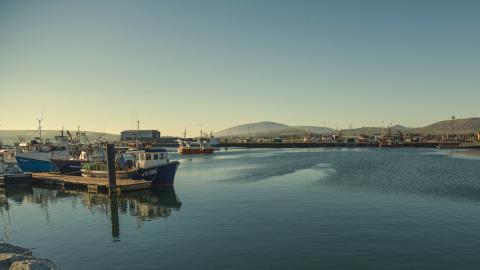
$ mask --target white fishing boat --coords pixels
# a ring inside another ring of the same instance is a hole
[[[44,172],[53,171],[56,169],[54,164],[49,160],[56,158],[63,159],[68,158],[70,154],[69,149],[69,142],[67,136],[64,136],[62,129],[61,136],[56,136],[54,141],[42,137],[42,132],[41,121],[44,119],[38,119],[39,123],[39,136],[34,138],[29,141],[21,140],[15,144],[16,158],[18,165],[23,171],[36,172]]]

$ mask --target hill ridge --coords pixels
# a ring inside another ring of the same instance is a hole
[[[285,124],[269,121],[262,121],[258,122],[244,124],[231,127],[214,133],[214,135],[218,137],[239,136],[268,135],[272,136],[293,135],[302,133],[325,134],[337,133],[340,131],[327,127],[310,126],[306,125],[290,126]],[[442,120],[423,127],[409,127],[398,124],[391,126],[393,132],[428,134],[436,135],[443,134],[447,134],[451,133],[451,120]],[[468,118],[463,118],[455,119],[453,127],[455,134],[468,134],[480,132],[480,117],[470,117]],[[370,134],[383,134],[386,127],[361,127],[363,128],[343,129],[343,134],[347,134],[353,136],[359,135],[363,133]]]

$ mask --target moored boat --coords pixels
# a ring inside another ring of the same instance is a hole
[[[14,186],[26,186],[31,185],[32,181],[32,174],[28,172],[24,172],[19,168],[15,158],[15,151],[11,149],[0,149],[0,184],[7,187]]]
[[[142,150],[129,150],[117,154],[116,161],[116,177],[120,179],[127,179],[151,181],[151,186],[173,185],[176,173],[179,163],[178,161],[170,161],[166,150],[162,148],[149,148]],[[81,171],[83,176],[98,177],[108,178],[108,173],[106,162],[84,162]]]
[[[214,152],[215,148],[207,141],[203,141],[199,140],[197,141],[193,141],[177,140],[178,144],[179,144],[178,151],[179,154],[211,154]]]
[[[39,126],[39,136],[27,142],[23,140],[19,142],[15,143],[16,157],[19,166],[23,171],[36,172],[47,172],[56,170],[55,165],[50,160],[54,158],[61,159],[66,159],[69,155],[69,145],[68,138],[64,136],[63,131],[61,136],[55,136],[55,142],[42,138],[41,133],[41,126]]]
[[[390,126],[386,127],[386,131],[383,136],[379,139],[378,145],[380,148],[387,147],[401,147],[405,146],[403,133],[397,130],[397,134],[393,134]]]
[[[85,162],[85,160],[75,159],[52,159],[50,160],[60,173],[63,174],[73,175],[80,176],[81,172],[82,162]]]

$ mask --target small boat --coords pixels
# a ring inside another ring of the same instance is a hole
[[[167,151],[163,148],[147,148],[143,150],[129,150],[122,152],[116,154],[116,177],[119,179],[126,179],[152,181],[151,182],[152,187],[166,185],[173,185],[175,176],[179,163],[178,161],[169,161]],[[108,171],[106,162],[84,162],[81,171],[83,176],[108,178]]]
[[[15,151],[12,149],[0,149],[0,185],[7,187],[16,186],[27,186],[31,185],[32,181],[32,174],[28,172],[24,172],[19,168],[15,158]]]
[[[179,144],[178,151],[179,154],[211,154],[214,152],[215,148],[208,141],[196,140],[198,141],[193,141],[177,140],[178,144]]]

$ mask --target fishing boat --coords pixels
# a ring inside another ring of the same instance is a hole
[[[76,146],[74,151],[72,150],[69,158],[54,158],[49,160],[55,165],[58,172],[62,174],[78,176],[82,175],[81,169],[82,167],[82,163],[91,162],[102,163],[106,163],[106,153],[104,148],[101,143],[96,144],[92,144],[84,146],[80,149]]]
[[[178,151],[179,154],[211,154],[214,152],[215,148],[208,141],[204,140],[203,141],[199,139],[199,140],[195,141],[177,140],[178,144],[179,144]]]
[[[23,172],[18,166],[15,156],[15,151],[12,149],[0,149],[0,185],[7,187],[14,186],[26,186],[31,185],[32,181],[32,174],[28,172]]]
[[[36,172],[46,172],[55,170],[55,166],[50,161],[50,159],[55,158],[67,158],[69,155],[69,151],[66,147],[54,145],[53,143],[48,140],[43,141],[37,138],[32,140],[29,142],[21,142],[15,145],[17,153],[16,157],[18,164],[21,169],[25,171]]]
[[[142,150],[138,149],[134,149],[120,152],[116,154],[116,177],[119,179],[126,179],[152,181],[151,185],[154,186],[173,185],[175,176],[179,163],[178,161],[171,161],[169,160],[167,151],[163,148],[147,148]],[[88,162],[82,163],[82,167],[81,171],[83,176],[108,178],[107,162],[97,162]]]
[[[63,174],[79,176],[81,175],[81,166],[82,162],[85,162],[85,160],[75,159],[53,159],[49,160],[51,161],[59,173]]]
[[[392,129],[389,125],[384,134],[379,140],[378,145],[380,148],[385,147],[402,147],[405,145],[404,142],[404,137],[402,132],[397,130],[397,134],[393,134]]]
[[[41,123],[43,119],[37,119],[39,123],[38,132],[39,130],[39,136],[29,141],[22,139],[18,142],[14,144],[16,152],[16,158],[18,165],[23,171],[36,172],[47,172],[56,170],[55,166],[50,160],[54,158],[67,159],[70,154],[69,149],[70,143],[67,136],[64,136],[63,129],[60,136],[55,136],[54,141],[42,137],[42,130]]]

